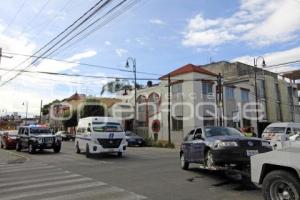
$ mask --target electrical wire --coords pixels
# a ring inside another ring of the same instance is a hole
[[[55,37],[49,41],[49,42],[44,45],[37,51],[31,56],[34,56],[36,55],[43,50],[49,45],[61,36],[65,34],[68,31],[80,21],[87,15],[100,4],[103,0],[100,0],[95,4],[87,11],[76,20],[70,25],[61,32]],[[21,65],[30,60],[31,57],[30,57],[25,60],[21,62],[11,69],[15,69],[19,67]],[[6,72],[8,73],[2,74],[2,76],[3,76],[10,72]],[[0,87],[2,86],[1,84]]]
[[[14,22],[18,16],[25,5],[26,1],[27,0],[23,0],[22,4],[21,5],[18,9],[16,13],[5,29],[4,29],[3,33],[5,33],[10,27]]]
[[[131,73],[134,71],[123,69],[111,67],[109,67],[98,65],[92,64],[80,62],[77,62],[66,60],[52,58],[37,56],[33,56],[31,55],[18,53],[10,52],[3,51],[3,53],[10,55],[18,56],[31,57],[44,59],[48,60],[52,60],[54,61],[67,63],[72,64],[77,64],[79,65],[91,67],[105,69],[113,70],[123,72],[127,72]],[[138,71],[135,73],[149,75],[162,76],[162,74],[159,74],[147,72],[142,71]]]
[[[91,8],[81,16],[74,22],[64,30],[57,36],[45,45],[35,53],[32,55],[35,55],[44,49],[58,38],[65,33],[74,26],[82,19],[83,19],[83,21],[87,21],[87,19],[91,18],[91,17],[96,14],[94,12],[88,16],[84,19],[83,18],[91,12],[92,10],[97,9],[98,9],[97,6],[104,0],[100,0]],[[4,82],[0,85],[0,87],[4,85],[18,77],[22,72],[23,71],[19,72],[14,76],[8,80]],[[24,70],[29,68],[40,59],[38,58],[35,59],[35,60],[31,62],[28,66],[24,68]],[[29,58],[27,59],[12,69],[13,70],[17,68],[22,64],[29,60],[31,58]],[[77,29],[79,26],[77,25],[74,30],[74,27],[71,31],[67,36]],[[43,52],[41,56],[43,56],[50,50],[48,49],[44,53]],[[50,49],[54,47],[53,44],[51,48],[50,46]],[[82,26],[82,22],[80,23]],[[100,7],[102,7],[101,4]],[[111,0],[106,0],[109,1]],[[66,37],[65,35],[64,37]]]

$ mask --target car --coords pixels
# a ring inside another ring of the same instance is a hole
[[[59,153],[61,149],[61,145],[62,137],[53,135],[52,131],[46,126],[40,125],[30,125],[28,126],[23,126],[19,128],[17,137],[16,142],[16,149],[17,151],[21,151],[23,149],[28,149],[28,152],[32,154],[36,152],[36,150],[52,149],[55,153]]]
[[[185,170],[189,168],[190,163],[195,163],[202,164],[205,168],[210,169],[215,169],[221,167],[233,166],[237,169],[247,169],[250,165],[250,157],[257,154],[267,152],[272,150],[272,148],[268,141],[263,140],[258,138],[252,138],[246,137],[239,131],[233,128],[229,127],[203,127],[194,129],[188,133],[185,137],[180,149],[181,168]]]
[[[61,137],[63,141],[65,141],[74,140],[75,138],[73,134],[66,131],[60,131],[56,133],[56,135]]]
[[[87,158],[91,157],[93,154],[108,153],[116,153],[118,157],[122,157],[125,152],[128,145],[126,139],[125,132],[120,121],[114,118],[110,117],[88,117],[80,119],[77,128],[75,143],[76,153],[85,152]]]
[[[13,130],[15,131],[6,131],[2,132],[1,136],[0,141],[1,148],[10,149],[15,149],[16,145],[16,142],[17,130]]]
[[[263,195],[265,200],[281,200],[279,199],[288,200],[300,200],[300,159],[296,159],[300,157],[300,145],[296,146],[292,141],[291,145],[285,148],[263,154],[256,155],[251,158],[251,179],[254,184],[262,188]]]
[[[143,137],[139,136],[136,134],[130,131],[126,131],[126,139],[128,143],[128,146],[145,146],[145,141]]]

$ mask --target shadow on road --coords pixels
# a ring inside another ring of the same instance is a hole
[[[226,189],[231,189],[237,191],[243,191],[260,190],[251,182],[250,177],[245,177],[238,173],[233,174],[233,173],[228,174],[224,171],[212,171],[204,169],[195,168],[191,168],[189,171],[193,172],[197,175],[186,180],[190,182],[194,182],[198,179],[205,178],[209,178],[215,181],[216,183],[211,185],[211,186],[218,187],[226,187]]]

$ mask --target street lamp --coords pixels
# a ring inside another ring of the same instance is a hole
[[[126,66],[124,67],[129,68],[130,68],[130,63],[128,62],[132,62],[133,67],[132,65],[134,76],[134,122],[133,124],[135,132],[136,132],[136,122],[137,116],[136,118],[137,114],[137,88],[136,67],[136,59],[131,57],[129,57],[126,62]]]
[[[263,60],[262,61],[262,67],[265,67],[266,65],[266,63],[264,57],[260,56],[256,58],[254,58],[254,70],[255,92],[256,108],[256,115],[257,131],[257,135],[260,135],[258,134],[259,128],[259,123],[258,108],[258,96],[257,81],[257,64],[259,59]]]
[[[27,123],[28,109],[28,101],[24,102],[21,104],[24,106],[26,106],[26,111],[25,120],[25,124],[24,124],[26,127]]]

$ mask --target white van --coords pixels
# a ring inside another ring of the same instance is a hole
[[[270,141],[300,141],[300,123],[286,122],[282,123],[273,123],[267,126],[264,131],[262,135],[262,138]]]
[[[78,124],[75,141],[76,151],[78,153],[85,152],[87,157],[90,157],[91,154],[104,153],[116,153],[120,158],[125,152],[127,145],[126,136],[121,124],[121,122],[113,118],[109,117],[89,117],[80,119]]]

